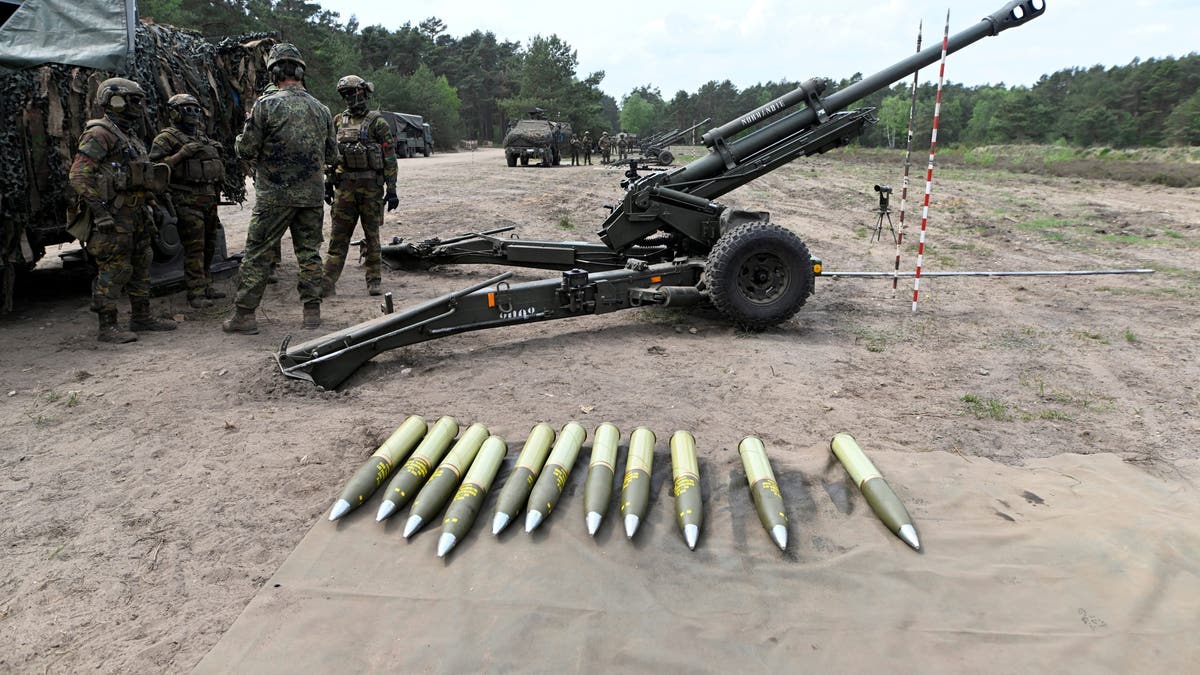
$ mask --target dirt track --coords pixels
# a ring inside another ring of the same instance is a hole
[[[911,312],[911,280],[893,297],[890,280],[818,280],[816,294],[792,321],[760,334],[741,333],[711,314],[645,310],[462,335],[386,354],[365,367],[337,392],[282,379],[269,355],[288,333],[303,337],[293,261],[286,247],[281,283],[267,289],[257,337],[227,336],[219,330],[230,301],[210,311],[188,311],[181,295],[155,300],[156,309],[185,318],[178,332],[146,335],[134,345],[98,345],[85,291],[79,284],[23,301],[0,324],[0,488],[8,516],[0,526],[0,670],[180,671],[201,658],[331,502],[346,476],[408,414],[482,422],[515,446],[536,421],[650,426],[663,442],[675,428],[691,429],[709,457],[726,456],[746,433],[758,433],[776,453],[825,453],[832,433],[850,429],[865,447],[912,452],[943,450],[1015,463],[1064,452],[1113,453],[1171,481],[1173,461],[1194,454],[1200,427],[1196,326],[1200,324],[1200,191],[972,170],[945,170],[936,176],[925,270],[1047,270],[1154,267],[1153,276],[923,280],[919,312]],[[401,210],[388,215],[383,234],[420,239],[513,224],[523,238],[589,240],[619,194],[620,171],[604,167],[508,168],[497,150],[401,161]],[[899,157],[833,155],[799,161],[723,198],[727,204],[771,211],[773,220],[796,230],[829,270],[891,270],[894,245],[870,241],[876,183],[899,185]],[[418,273],[385,272],[384,284],[403,306],[485,279],[494,268],[460,268]],[[324,304],[325,329],[345,326],[378,315],[357,267],[349,264],[337,296]],[[223,209],[231,250],[241,249],[249,209]],[[919,208],[910,209],[908,242],[915,242]],[[912,270],[915,248],[907,245],[902,269]],[[515,281],[545,277],[540,271],[518,271]]]

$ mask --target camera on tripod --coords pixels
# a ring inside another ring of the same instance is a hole
[[[892,193],[893,189],[891,186],[887,185],[876,184],[874,187],[874,191],[881,193]]]

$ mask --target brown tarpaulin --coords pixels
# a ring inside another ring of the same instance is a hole
[[[594,541],[587,536],[581,511],[586,446],[560,504],[534,536],[523,533],[523,515],[498,539],[489,533],[497,482],[473,533],[443,561],[433,555],[440,528],[428,527],[408,542],[399,536],[408,511],[399,512],[385,527],[373,522],[379,495],[338,525],[322,517],[197,668],[205,672],[436,672],[870,672],[1194,672],[1200,657],[1200,499],[1200,461],[1181,465],[1165,480],[1110,455],[1062,455],[1017,467],[940,452],[913,454],[872,451],[869,438],[858,438],[913,514],[926,551],[916,554],[882,527],[823,447],[789,451],[768,447],[791,516],[789,551],[775,549],[754,514],[736,452],[701,461],[707,518],[696,552],[686,550],[670,508],[669,456],[659,447],[652,511],[632,544],[621,533],[614,507]]]

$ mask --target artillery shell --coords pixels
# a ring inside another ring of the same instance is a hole
[[[753,436],[748,436],[741,441],[738,448],[747,477],[752,497],[762,525],[781,549],[786,549],[787,541],[787,519],[781,495],[763,445],[761,440]]]
[[[384,442],[361,468],[354,474],[341,493],[330,513],[329,520],[335,521],[359,506],[373,494],[399,463],[417,444],[425,433],[427,428],[425,420],[419,416],[414,415],[406,419]]]
[[[690,549],[695,549],[703,519],[703,511],[699,477],[698,461],[695,440],[691,433],[680,429],[674,433],[670,440],[674,494],[677,523]]]
[[[843,432],[835,435],[831,441],[831,448],[880,520],[895,534],[915,550],[920,550],[920,543],[911,518],[903,504],[850,434]]]
[[[483,443],[447,510],[443,520],[443,529],[438,541],[437,552],[438,557],[444,557],[470,530],[483,504],[507,450],[505,440],[495,436],[489,436]]]
[[[499,493],[493,521],[493,534],[498,535],[508,524],[512,517],[518,514],[526,502],[534,484],[544,465],[555,435],[553,428],[543,422],[533,427],[518,457],[513,471]]]
[[[527,505],[526,531],[531,532],[551,513],[561,494],[587,434],[585,429],[576,422],[570,422],[564,425],[539,477],[532,488]]]
[[[473,423],[462,435],[418,493],[414,500],[403,534],[406,539],[419,529],[423,523],[432,519],[453,495],[461,480],[463,474],[474,460],[481,446],[489,434],[487,428],[479,423]]]
[[[610,503],[616,460],[621,433],[617,427],[609,423],[601,423],[594,432],[591,456],[585,482],[583,503],[587,528],[590,535],[594,536],[600,525]]]
[[[630,436],[630,443],[623,480],[621,498],[621,511],[624,517],[624,526],[628,538],[632,539],[647,511],[650,497],[650,484],[654,446],[656,439],[652,431],[644,427],[637,427]]]
[[[414,497],[417,491],[425,481],[431,470],[446,452],[458,431],[457,421],[451,416],[442,416],[431,428],[425,438],[389,483],[378,511],[376,521],[384,520]]]

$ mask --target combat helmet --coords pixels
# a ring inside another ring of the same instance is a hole
[[[96,102],[110,112],[120,114],[125,112],[132,107],[140,109],[146,95],[142,87],[136,82],[123,78],[109,78],[100,83],[97,90]]]
[[[306,68],[306,64],[301,55],[300,51],[294,44],[288,43],[278,43],[273,45],[269,53],[267,61],[267,69],[270,70],[280,62],[289,61],[293,62],[300,66]]]
[[[193,96],[189,94],[175,94],[168,99],[167,103],[168,115],[173,122],[189,122],[194,123],[198,121],[203,113],[203,109],[197,99]]]
[[[360,115],[367,113],[367,103],[374,90],[373,84],[356,75],[346,75],[339,80],[336,87],[339,94],[347,104],[351,114]]]

